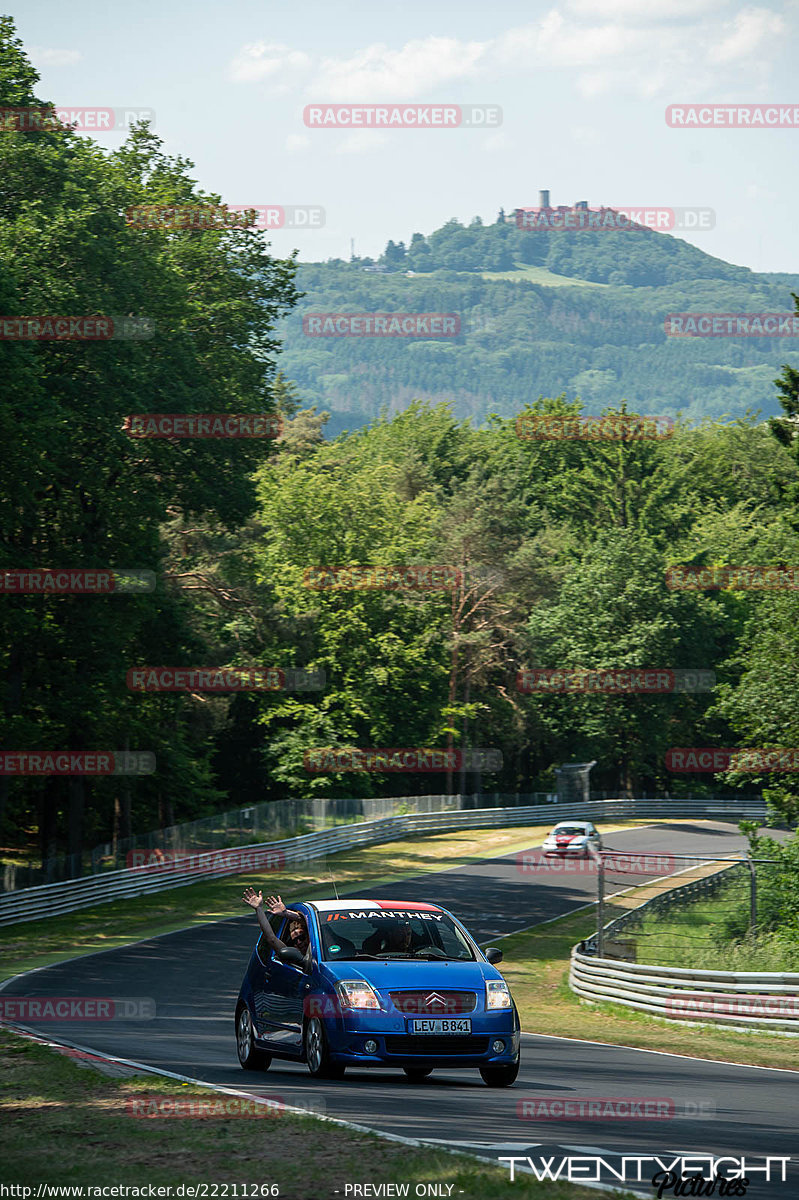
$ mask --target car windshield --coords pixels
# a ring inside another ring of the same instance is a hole
[[[558,826],[553,831],[552,836],[569,835],[583,835],[587,832],[586,828],[582,826],[569,825],[567,826]]]
[[[475,956],[467,939],[450,917],[443,913],[408,910],[400,912],[365,910],[319,912],[324,957],[328,960],[387,959],[474,960]]]

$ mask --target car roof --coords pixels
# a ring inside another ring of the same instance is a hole
[[[423,912],[433,912],[440,913],[446,911],[438,906],[423,902],[397,901],[383,899],[379,900],[358,898],[346,898],[339,900],[316,900],[307,902],[308,906],[319,912],[343,911],[352,912],[367,912],[371,915],[379,915],[394,916],[402,913]]]
[[[592,827],[592,822],[578,819],[564,819],[556,824],[554,827],[556,829],[565,826],[580,826],[584,828]]]

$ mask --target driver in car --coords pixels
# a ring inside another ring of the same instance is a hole
[[[362,946],[363,953],[378,955],[382,953],[412,953],[416,947],[417,941],[414,937],[410,923],[406,921],[397,921],[388,925],[376,928],[374,932],[365,939]]]
[[[254,888],[249,887],[244,890],[242,901],[254,909],[266,942],[273,951],[277,952],[290,946],[300,951],[308,959],[310,952],[310,942],[305,920],[302,914],[286,908],[280,897],[271,896],[266,899],[270,914],[277,916],[286,916],[289,920],[288,934],[289,942],[287,943],[277,937],[265,912],[262,892],[256,892]]]

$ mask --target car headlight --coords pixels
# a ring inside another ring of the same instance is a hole
[[[364,980],[344,980],[336,983],[336,988],[342,1008],[357,1009],[380,1009],[381,1005],[378,997],[373,988]]]
[[[512,1000],[508,986],[504,980],[491,980],[486,982],[486,1011],[512,1008]]]

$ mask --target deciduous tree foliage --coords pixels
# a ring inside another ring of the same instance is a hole
[[[169,157],[145,125],[112,154],[69,131],[0,136],[0,305],[3,315],[115,313],[152,318],[157,332],[149,342],[0,342],[0,430],[5,448],[0,490],[0,568],[109,566],[153,570],[160,580],[155,594],[90,598],[0,595],[0,704],[6,749],[148,749],[158,758],[155,776],[129,780],[0,779],[5,840],[21,845],[34,830],[44,853],[71,850],[253,800],[297,796],[554,789],[554,767],[567,760],[596,759],[595,783],[613,792],[701,790],[764,785],[784,815],[794,813],[795,796],[785,781],[671,776],[664,763],[669,746],[799,744],[795,599],[739,591],[680,593],[666,587],[666,568],[674,563],[799,565],[797,371],[786,365],[778,388],[786,418],[770,426],[757,415],[677,425],[673,437],[647,441],[526,440],[518,435],[515,415],[579,416],[586,407],[629,416],[643,407],[622,385],[608,338],[640,376],[700,367],[711,375],[690,377],[700,407],[721,384],[696,344],[679,351],[648,339],[657,303],[631,314],[617,291],[574,289],[566,301],[551,288],[500,281],[489,297],[480,270],[502,271],[518,259],[603,282],[621,247],[637,246],[628,269],[703,268],[693,293],[670,282],[675,308],[752,295],[751,275],[679,246],[655,261],[656,235],[598,235],[605,250],[574,238],[545,243],[506,225],[450,222],[435,234],[392,245],[387,259],[422,276],[366,276],[347,264],[303,269],[327,308],[468,312],[473,323],[460,343],[379,344],[318,346],[289,339],[277,375],[278,323],[297,302],[293,260],[274,260],[255,230],[140,230],[125,225],[125,209],[142,203],[217,203],[196,189],[187,160]],[[505,766],[492,775],[309,775],[303,762],[309,748],[350,747],[496,747]],[[325,673],[324,690],[218,696],[129,693],[125,671],[143,665],[297,667]],[[707,695],[524,695],[516,674],[529,667],[714,669],[719,688]],[[132,440],[123,430],[129,413],[274,412],[285,418],[278,441]],[[304,576],[311,567],[440,565],[460,572],[449,590],[313,590]],[[39,105],[36,77],[7,18],[0,23],[0,105]],[[752,366],[754,350],[726,346],[730,366]],[[342,399],[357,429],[342,433]],[[571,382],[577,374],[591,396],[582,400]]]
[[[260,442],[133,440],[124,431],[125,417],[136,412],[261,412],[271,410],[275,321],[294,301],[293,264],[268,257],[261,235],[249,229],[220,232],[141,230],[126,226],[125,210],[144,202],[213,202],[197,193],[186,160],[166,158],[156,137],[143,126],[111,155],[71,131],[3,131],[0,139],[0,295],[4,315],[132,315],[152,319],[156,335],[150,340],[2,342],[3,385],[0,424],[4,438],[4,469],[0,486],[2,567],[116,567],[160,571],[164,548],[161,526],[172,515],[211,515],[225,526],[238,526],[254,510],[253,469],[269,450]],[[163,584],[154,595],[96,597],[0,597],[5,747],[12,749],[147,749],[159,759],[159,778],[130,781],[140,812],[155,815],[156,795],[168,790],[177,813],[220,802],[206,766],[208,751],[175,697],[144,698],[127,694],[125,671],[142,660],[178,661],[199,652],[181,596],[164,591]],[[12,816],[30,825],[37,814],[43,853],[59,844],[76,853],[89,833],[108,832],[119,783],[53,777],[13,783]],[[43,108],[44,99],[9,18],[0,21],[0,106]]]

